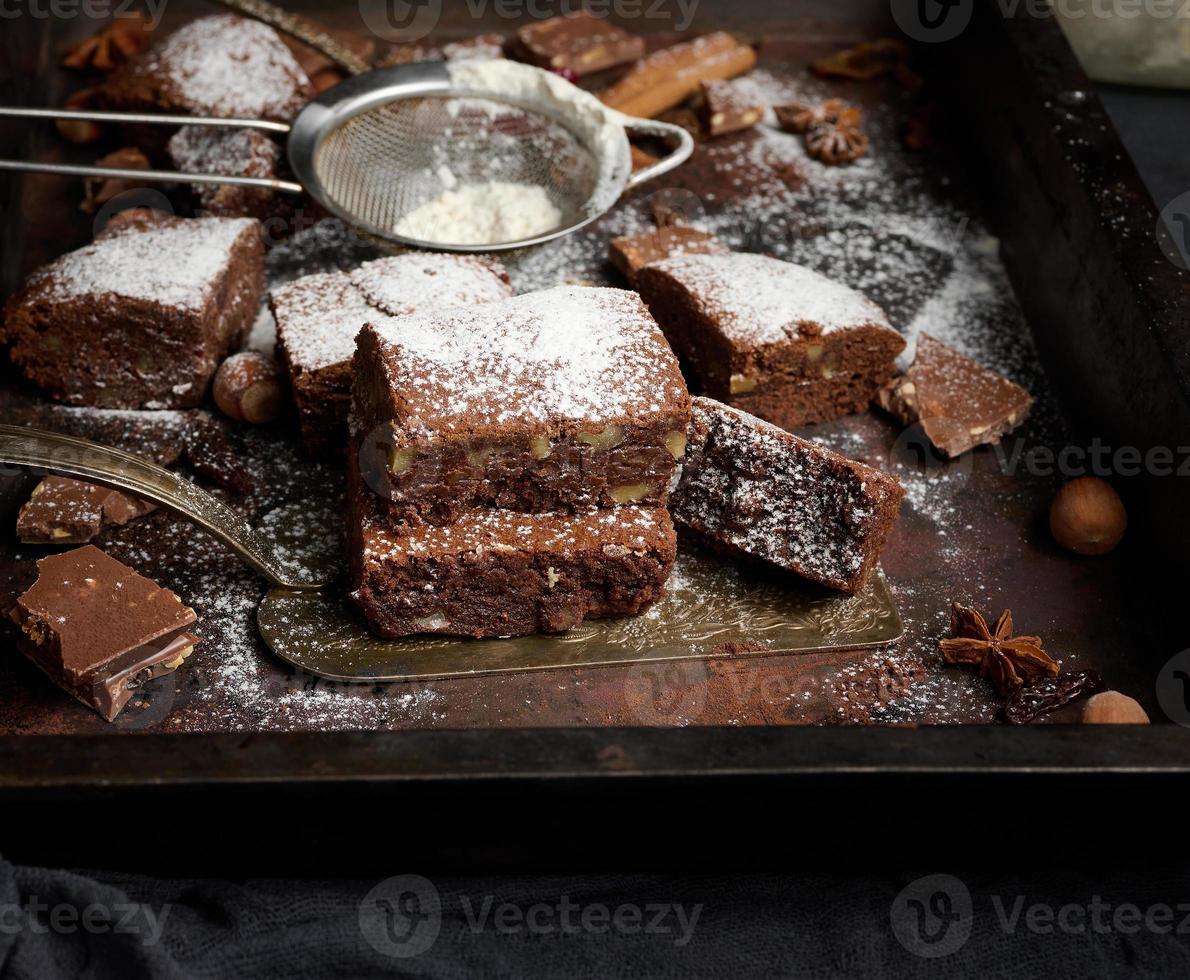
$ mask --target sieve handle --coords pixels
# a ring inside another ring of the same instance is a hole
[[[255,187],[297,194],[303,193],[302,185],[296,183],[272,178],[208,174],[50,163],[34,161],[0,160],[0,171],[45,173],[57,175],[112,178],[148,182],[218,184]],[[282,134],[289,133],[289,124],[266,120],[249,120],[139,113],[0,106],[0,117],[77,120],[178,126],[187,125],[243,129],[249,128]]]
[[[676,140],[676,145],[672,151],[656,163],[644,169],[631,174],[625,185],[625,191],[669,172],[688,160],[694,149],[694,141],[690,134],[680,126],[660,121],[625,117],[622,122],[626,130],[630,133],[661,138],[671,142]]]

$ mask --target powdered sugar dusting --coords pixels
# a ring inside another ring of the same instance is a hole
[[[230,266],[232,249],[239,238],[256,227],[256,222],[249,219],[202,218],[145,227],[131,227],[109,235],[64,256],[40,270],[32,281],[47,283],[49,295],[57,299],[106,294],[142,300],[190,311],[201,311]]]
[[[560,287],[494,304],[446,311],[436,315],[406,317],[373,327],[389,350],[392,382],[417,397],[418,415],[412,424],[440,429],[515,422],[538,424],[570,420],[614,422],[634,413],[657,412],[671,399],[685,399],[685,388],[670,350],[654,321],[634,292],[598,288]]]
[[[151,48],[134,72],[139,76],[161,76],[166,84],[166,98],[199,115],[290,120],[305,102],[310,81],[274,29],[262,23],[226,14],[201,18],[179,29],[162,43]]]

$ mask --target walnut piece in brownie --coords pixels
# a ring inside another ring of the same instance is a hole
[[[569,71],[580,77],[634,61],[644,56],[645,46],[643,39],[585,11],[528,24],[517,32],[517,40],[522,51],[530,62],[540,67],[561,71]]]
[[[167,149],[175,168],[183,172],[273,178],[277,177],[282,155],[279,145],[258,130],[242,129],[231,130],[186,125],[170,138]],[[192,189],[198,205],[204,213],[216,216],[267,218],[277,212],[277,193],[269,189],[215,184],[195,184]]]
[[[19,512],[16,527],[18,539],[24,543],[51,544],[80,544],[90,541],[107,525],[123,525],[156,509],[155,505],[108,488],[85,482],[51,475],[39,482]]]
[[[663,504],[684,449],[690,401],[677,362],[659,329],[635,294],[613,288],[559,287],[496,303],[368,324],[360,334],[355,358],[352,420],[368,485],[386,498],[395,520],[418,518],[447,524],[466,508],[492,505],[514,510],[540,512],[634,503]]]
[[[855,593],[875,565],[898,516],[903,490],[895,478],[782,430],[748,414],[708,398],[693,398],[689,447],[681,481],[670,498],[670,510],[675,520],[709,545],[728,554],[750,556],[829,587]]]
[[[713,137],[739,132],[753,127],[763,118],[766,106],[757,89],[750,82],[712,79],[701,82],[701,99],[700,108],[703,124],[708,134]]]
[[[491,637],[561,632],[578,626],[584,619],[629,616],[641,613],[661,597],[676,556],[676,539],[671,519],[664,508],[635,506],[537,514],[490,509],[467,512],[451,525],[394,528],[377,499],[363,486],[352,492],[353,512],[349,530],[353,596],[377,636],[398,637],[422,633]]]
[[[1028,415],[1033,399],[1027,391],[929,335],[922,333],[918,335],[914,362],[906,373],[890,382],[878,392],[876,402],[908,426],[918,422],[933,445],[952,458],[980,445],[998,443],[1003,436],[1017,427]]]
[[[736,406],[786,428],[828,420],[865,409],[875,392],[895,373],[895,358],[906,345],[879,307],[854,290],[806,268],[761,255],[736,253],[725,255],[681,255],[655,262],[638,272],[637,286],[701,393]]]
[[[102,87],[99,99],[105,107],[134,111],[157,111],[235,118],[292,121],[314,92],[309,79],[274,29],[262,23],[227,14],[203,17],[182,27],[112,74]]]
[[[635,283],[636,276],[644,266],[674,255],[693,254],[726,254],[730,251],[727,246],[711,234],[683,224],[673,224],[635,235],[612,239],[609,245],[609,257],[612,263],[631,283]]]
[[[92,545],[38,560],[38,580],[18,598],[9,614],[21,631],[18,644],[24,653],[56,683],[111,722],[134,695],[146,682],[176,670],[192,651],[198,639],[185,629],[197,620],[194,611],[184,605],[174,593],[155,584]]]
[[[92,244],[65,255],[34,272],[6,305],[0,341],[11,345],[10,359],[52,398],[69,404],[116,408],[178,408],[199,405],[219,361],[240,344],[258,313],[264,286],[264,257],[259,225],[255,220],[220,218],[184,219],[141,210],[118,215]]]
[[[511,293],[508,276],[499,261],[468,256],[433,253],[411,253],[368,262],[351,272],[334,272],[308,276],[271,290],[270,305],[277,324],[278,350],[297,405],[303,440],[308,452],[316,456],[342,455],[346,444],[348,412],[351,394],[351,365],[356,336],[366,321],[459,305],[474,305],[508,298]]]

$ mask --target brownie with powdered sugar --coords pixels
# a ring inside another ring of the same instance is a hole
[[[168,153],[176,169],[182,172],[265,178],[278,178],[282,155],[281,146],[258,130],[185,126],[172,136],[167,146]],[[204,183],[193,185],[192,190],[200,211],[207,215],[266,219],[284,213],[277,192],[269,188]],[[289,196],[281,195],[287,204]]]
[[[351,394],[351,366],[356,336],[369,319],[383,319],[459,305],[475,305],[505,299],[511,294],[508,275],[499,261],[477,257],[434,253],[412,253],[370,261],[352,271],[314,274],[271,290],[270,305],[277,324],[278,351],[296,403],[304,445],[311,455],[322,457],[343,454],[347,438],[347,420]]]
[[[757,559],[817,583],[852,593],[860,589],[876,564],[897,519],[904,492],[896,478],[796,436],[737,409],[704,397],[693,398],[689,446],[681,480],[670,499],[672,518],[710,546],[727,554]]]
[[[53,399],[69,404],[114,408],[184,408],[199,405],[220,361],[241,343],[258,313],[264,288],[264,258],[259,223],[249,219],[210,218],[184,219],[138,209],[114,218],[92,244],[66,254],[33,273],[6,304],[0,341],[9,345],[10,360]]]
[[[228,13],[204,17],[185,25],[113,73],[103,85],[97,97],[101,106],[131,111],[172,112],[191,115],[289,122],[311,98],[313,88],[306,74],[273,27]]]
[[[657,325],[634,292],[606,288],[556,287],[496,303],[369,323],[360,334],[355,357],[352,422],[367,483],[387,500],[393,520],[420,519],[447,524],[468,508],[493,506],[532,513],[629,504],[664,504],[685,446],[690,400],[676,360]]]
[[[639,615],[661,597],[676,556],[676,539],[671,519],[664,508],[628,506],[607,509],[587,508],[569,513],[534,514],[496,509],[472,510],[450,525],[394,526],[378,500],[356,475],[349,528],[353,596],[375,634],[392,638],[422,633],[486,637],[515,636],[568,631],[587,619]]]
[[[895,373],[895,359],[906,344],[878,306],[854,290],[806,268],[766,256],[745,253],[675,255],[647,265],[636,274],[636,285],[701,393],[736,406],[786,428],[829,420],[864,410],[879,388]]]

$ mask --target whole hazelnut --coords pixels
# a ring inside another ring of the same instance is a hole
[[[1103,555],[1114,549],[1123,537],[1127,524],[1127,515],[1121,499],[1113,488],[1103,479],[1088,476],[1078,478],[1065,485],[1057,494],[1050,508],[1050,527],[1055,540],[1066,549],[1082,555]]]
[[[1089,724],[1149,724],[1150,721],[1145,711],[1137,701],[1116,691],[1105,691],[1091,697],[1083,704],[1081,722]]]
[[[220,366],[214,379],[213,396],[217,406],[223,413],[236,420],[257,424],[274,421],[281,415],[283,387],[279,370],[273,360],[256,351],[244,351],[227,358]]]

